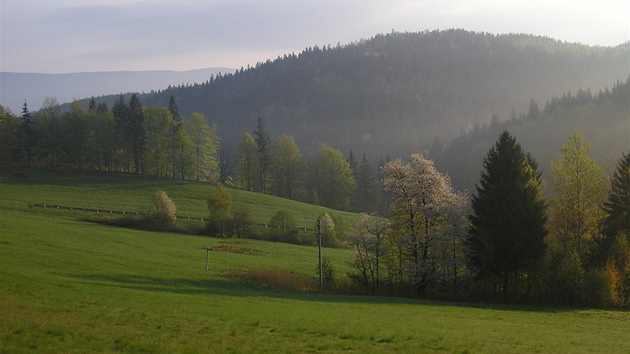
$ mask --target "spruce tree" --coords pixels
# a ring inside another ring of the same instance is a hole
[[[173,95],[170,95],[168,108],[172,115],[173,119],[176,123],[173,128],[173,135],[181,128],[182,124],[182,117],[180,113],[179,114],[179,109]]]
[[[611,180],[611,189],[607,199],[604,203],[604,210],[607,215],[604,224],[607,233],[614,234],[623,234],[630,239],[630,152],[627,154],[623,154],[621,159],[617,161],[617,168]]]
[[[355,195],[355,205],[354,210],[360,212],[375,212],[377,208],[374,204],[375,196],[374,190],[376,190],[374,182],[374,171],[365,154],[363,156],[355,174],[355,178],[357,183],[357,187]]]
[[[520,275],[530,270],[544,253],[545,247],[544,239],[547,234],[545,227],[546,218],[545,213],[546,206],[541,194],[541,175],[537,170],[537,164],[531,156],[523,151],[520,145],[508,132],[504,132],[483,161],[484,170],[481,175],[480,182],[472,199],[473,214],[469,217],[471,224],[469,232],[469,256],[471,263],[479,272],[481,276],[497,276],[502,282],[503,298],[505,302],[510,301],[510,288],[512,285],[514,294],[519,289]]]
[[[129,103],[129,114],[128,139],[130,140],[131,150],[134,162],[135,173],[137,174],[142,171],[144,173],[145,141],[145,129],[143,109],[141,104],[136,94],[132,94]]]
[[[117,149],[121,151],[118,163],[123,170],[129,172],[130,158],[130,142],[128,138],[129,114],[129,108],[126,103],[123,95],[121,94],[114,104],[112,109],[112,113],[114,117],[115,137]]]
[[[596,250],[593,259],[594,263],[603,266],[612,252],[617,239],[625,238],[630,242],[630,153],[624,154],[617,162],[616,169],[611,179],[611,186],[607,198],[603,204],[603,209],[605,217],[602,223],[603,237],[597,240]]]
[[[272,157],[271,148],[271,140],[266,129],[264,122],[261,117],[258,117],[256,130],[254,131],[255,141],[258,148],[259,176],[258,186],[257,191],[264,193],[267,193],[267,180]]]
[[[21,118],[21,127],[24,134],[22,144],[24,156],[27,163],[29,166],[32,162],[33,148],[36,144],[35,140],[35,136],[33,128],[34,122],[34,118],[28,107],[26,100],[23,105],[22,113]]]

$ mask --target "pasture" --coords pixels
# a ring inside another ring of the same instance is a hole
[[[0,177],[0,353],[107,352],[154,353],[170,352],[195,353],[218,352],[314,352],[541,353],[630,353],[630,314],[626,312],[579,309],[560,309],[471,305],[379,297],[342,296],[292,290],[230,277],[231,271],[264,267],[271,267],[315,278],[317,248],[251,240],[224,239],[123,229],[77,221],[79,213],[29,209],[26,203],[33,202],[119,209],[143,208],[148,197],[147,190],[165,189],[178,205],[193,213],[201,202],[200,215],[205,215],[205,197],[197,198],[198,188],[212,188],[190,182],[110,176],[106,184],[100,176],[40,171],[29,172],[26,178],[14,176],[5,169]],[[352,254],[350,250],[324,248],[324,255],[330,258],[341,278],[348,269],[346,263]],[[261,203],[290,203],[284,200],[264,202],[265,196],[248,196]],[[206,246],[211,246],[208,273],[205,269]],[[265,210],[252,210],[258,220],[265,221]]]

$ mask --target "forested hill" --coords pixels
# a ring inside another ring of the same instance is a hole
[[[509,131],[522,146],[525,151],[530,152],[537,162],[544,179],[548,180],[552,160],[561,158],[561,147],[572,133],[579,130],[591,147],[590,153],[607,177],[614,170],[616,161],[625,153],[630,153],[630,76],[624,81],[618,81],[609,88],[593,94],[590,90],[578,90],[575,94],[568,93],[552,98],[540,110],[535,103],[528,112],[501,122],[497,116],[490,124],[477,125],[471,130],[462,134],[445,146],[436,141],[429,153],[439,169],[449,173],[456,188],[460,190],[466,189],[473,192],[482,170],[482,162],[503,131]]]
[[[324,142],[347,153],[351,149],[360,154],[364,152],[373,160],[386,156],[397,157],[428,148],[436,135],[446,142],[476,123],[489,122],[495,112],[499,117],[508,117],[511,111],[522,112],[527,110],[531,98],[543,103],[550,97],[587,87],[597,91],[629,77],[629,43],[613,47],[592,47],[527,35],[495,35],[457,30],[415,33],[392,33],[346,45],[309,48],[298,54],[291,53],[232,74],[214,77],[202,84],[174,87],[140,96],[143,105],[167,105],[170,95],[174,95],[181,112],[188,116],[193,112],[203,113],[208,120],[218,126],[223,143],[235,147],[244,132],[252,132],[259,116],[263,118],[272,137],[282,134],[292,135],[300,146],[308,146],[313,142]],[[101,98],[111,107],[116,97]]]

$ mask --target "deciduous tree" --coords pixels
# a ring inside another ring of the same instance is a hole
[[[217,154],[219,147],[219,139],[216,125],[208,126],[206,119],[201,113],[193,113],[190,119],[185,123],[185,127],[191,140],[194,164],[193,171],[194,176],[197,181],[217,181]]]
[[[589,156],[590,144],[584,140],[580,132],[576,131],[569,137],[561,149],[562,154],[561,158],[552,161],[550,182],[556,195],[551,197],[550,214],[551,235],[557,239],[565,252],[571,249],[575,249],[582,258],[586,250],[598,231],[598,225],[602,218],[600,206],[605,197],[605,192],[602,173],[596,162]]]
[[[232,196],[222,184],[219,184],[213,194],[209,196],[208,201],[209,216],[208,227],[210,232],[218,235],[221,237],[225,237],[226,229],[232,216]]]
[[[258,148],[253,138],[249,133],[245,133],[237,149],[237,185],[242,189],[249,191],[254,191],[255,185],[259,177]]]
[[[290,199],[295,197],[295,192],[298,186],[304,165],[301,152],[299,148],[292,137],[288,135],[283,135],[277,139],[273,147],[273,152],[271,169],[273,178],[275,195]]]
[[[168,196],[166,192],[162,191],[158,191],[153,194],[152,201],[152,207],[150,217],[155,223],[159,230],[165,230],[174,225],[176,218],[176,213],[177,209],[175,204]]]
[[[323,144],[317,155],[311,161],[309,167],[309,178],[308,187],[310,200],[315,203],[324,206],[341,210],[348,210],[351,198],[354,193],[356,183],[352,175],[352,171],[348,163],[344,158],[341,152]]]
[[[444,236],[442,229],[447,223],[449,209],[454,207],[462,198],[458,193],[454,192],[448,176],[440,173],[435,167],[432,161],[419,154],[411,154],[409,163],[404,164],[398,159],[387,163],[383,169],[385,189],[390,192],[391,214],[393,227],[400,233],[400,240],[404,244],[410,259],[408,271],[412,285],[419,295],[424,295],[428,285],[435,280],[436,271],[439,267],[439,245]]]

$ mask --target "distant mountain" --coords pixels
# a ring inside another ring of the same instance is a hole
[[[346,153],[351,149],[357,154],[366,153],[368,158],[375,163],[382,157],[397,157],[428,149],[437,135],[445,143],[479,123],[490,122],[493,113],[506,120],[513,110],[516,114],[527,111],[532,98],[542,107],[550,97],[588,87],[594,92],[611,86],[618,80],[624,81],[630,74],[630,42],[614,47],[595,47],[521,34],[497,35],[456,30],[415,33],[392,33],[342,46],[308,48],[299,54],[290,54],[195,85],[183,85],[141,95],[143,105],[167,105],[170,94],[174,96],[183,115],[202,112],[210,122],[217,124],[224,145],[236,146],[244,133],[253,131],[258,116],[262,117],[271,136],[290,134],[303,149],[315,142],[324,142]],[[116,95],[100,99],[111,107]]]
[[[257,117],[262,117],[271,136],[292,135],[303,150],[323,141],[347,154],[352,149],[359,157],[363,152],[375,164],[380,158],[405,156],[410,153],[429,150],[436,137],[446,144],[461,133],[472,130],[476,124],[489,123],[495,114],[501,122],[528,110],[532,98],[541,108],[552,97],[589,88],[595,93],[613,85],[618,80],[625,81],[630,74],[630,42],[613,47],[595,47],[524,34],[497,35],[458,30],[414,33],[391,33],[345,45],[308,48],[298,54],[291,53],[226,75],[215,76],[206,82],[192,85],[180,85],[144,94],[139,97],[143,105],[168,105],[169,97],[173,95],[183,115],[199,112],[218,127],[223,145],[236,146],[244,133],[254,131]],[[111,108],[118,94],[97,98]]]
[[[0,72],[0,104],[10,109],[17,114],[21,113],[22,106],[26,100],[31,111],[39,109],[46,97],[55,97],[59,103],[70,102],[75,99],[81,99],[118,93],[137,92],[149,92],[154,90],[167,89],[169,85],[174,86],[185,84],[201,83],[209,80],[212,75],[231,73],[235,69],[221,68],[209,68],[189,71],[130,71],[108,72],[95,72],[60,74],[47,74]]]

